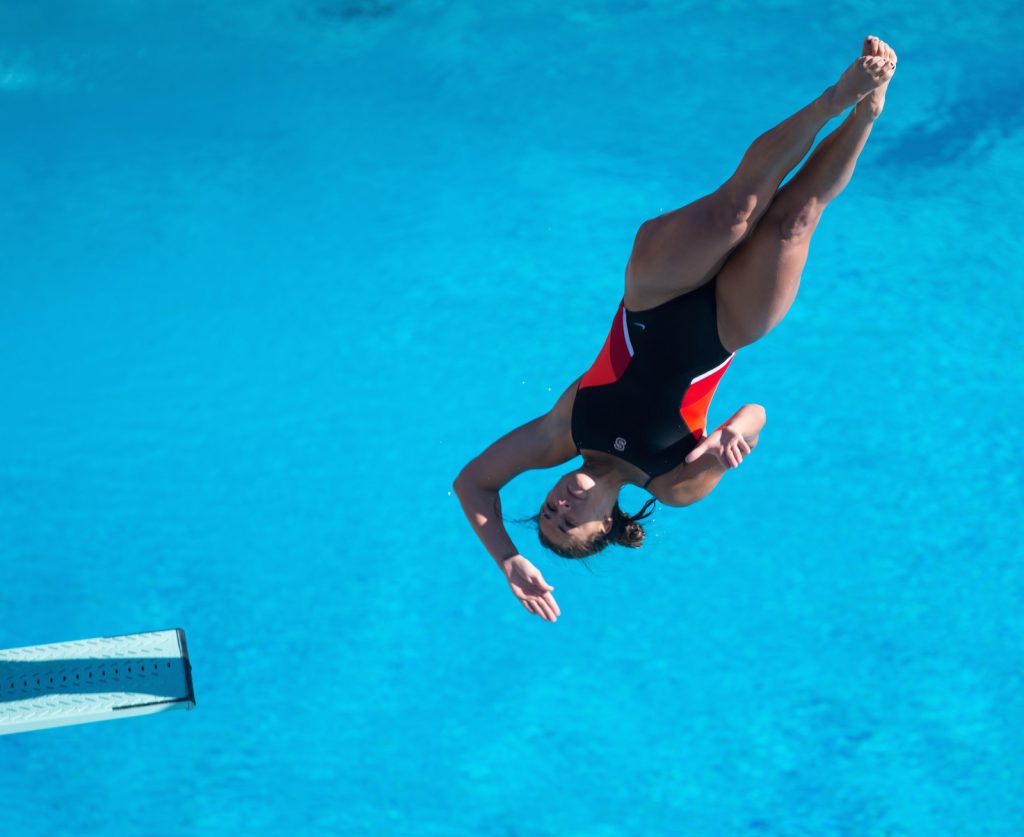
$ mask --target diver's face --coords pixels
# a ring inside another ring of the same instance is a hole
[[[546,497],[540,511],[538,522],[543,533],[550,541],[564,546],[589,542],[598,533],[607,532],[611,526],[610,513],[614,502],[591,477],[580,471],[573,471],[561,477]]]

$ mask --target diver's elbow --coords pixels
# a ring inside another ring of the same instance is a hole
[[[471,481],[467,471],[469,466],[464,466],[457,475],[453,481],[452,485],[452,489],[455,494],[460,497]]]

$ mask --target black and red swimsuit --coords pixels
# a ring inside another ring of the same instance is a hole
[[[703,437],[710,400],[733,357],[722,345],[718,333],[714,278],[703,285],[654,308],[638,312],[628,311],[621,302],[601,352],[579,383],[572,410],[571,431],[576,448],[608,452],[642,469],[651,479],[676,467]]]

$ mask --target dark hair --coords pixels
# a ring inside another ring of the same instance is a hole
[[[645,538],[645,529],[639,522],[651,515],[655,500],[650,498],[636,515],[630,515],[623,512],[616,501],[611,513],[612,524],[608,532],[600,532],[585,543],[571,543],[564,545],[557,544],[547,538],[538,525],[538,536],[542,545],[563,558],[576,559],[584,558],[602,551],[610,544],[633,548],[641,547]]]

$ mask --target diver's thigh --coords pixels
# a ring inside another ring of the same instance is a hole
[[[820,212],[790,220],[786,214],[772,209],[758,225],[750,237],[729,256],[716,279],[717,316],[720,340],[728,350],[734,351],[759,339],[776,326],[789,310],[797,294],[803,269],[807,260],[811,237],[820,216]]]
[[[748,232],[750,212],[736,201],[732,192],[724,187],[683,207],[644,222],[637,233],[626,272],[626,306],[632,310],[640,310],[655,306],[702,285],[717,273],[733,248],[737,246]]]

